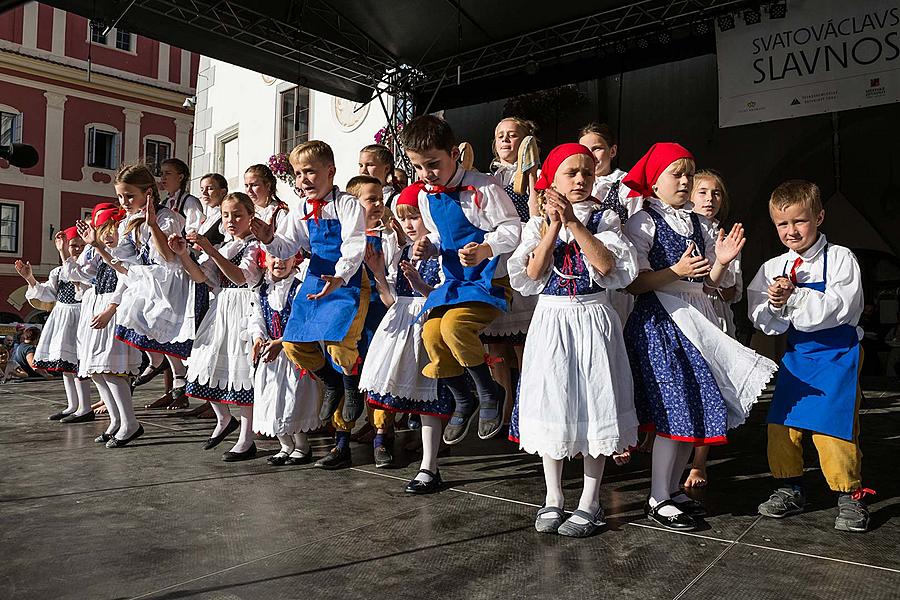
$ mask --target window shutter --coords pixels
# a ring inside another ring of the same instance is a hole
[[[91,127],[88,130],[88,141],[87,162],[88,166],[94,166],[96,163],[94,152],[95,154],[95,128]]]

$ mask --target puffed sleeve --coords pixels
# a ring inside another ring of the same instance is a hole
[[[205,214],[203,205],[194,195],[187,195],[182,208],[185,216],[184,230],[187,232],[192,231],[199,231],[203,222]]]
[[[638,274],[638,263],[636,251],[630,241],[621,233],[620,220],[615,211],[607,210],[603,215],[597,233],[593,236],[604,245],[615,257],[615,267],[610,273],[604,274],[597,270],[586,260],[591,278],[599,285],[608,289],[623,289],[632,283]]]
[[[209,255],[204,252],[200,254],[196,262],[206,277],[208,285],[212,288],[218,288],[221,284],[221,272],[215,262],[211,259]],[[225,243],[218,249],[222,255],[227,257],[228,248],[233,247],[234,241]],[[190,255],[185,259],[191,260]]]
[[[167,237],[173,234],[181,234],[185,227],[185,218],[181,215],[169,209],[161,209],[157,214],[157,223],[162,231]],[[149,226],[145,224],[141,226],[142,234],[149,236],[151,235]],[[199,212],[202,214],[202,207]],[[151,245],[153,244],[151,239]]]
[[[61,268],[61,276],[66,280],[90,286],[93,285],[93,280],[96,275],[99,262],[102,260],[98,253],[92,248],[87,248],[76,258],[69,257],[63,264]]]
[[[655,236],[655,224],[651,216],[646,211],[642,210],[634,214],[627,222],[625,226],[625,236],[632,244],[636,253],[638,264],[638,268],[640,272],[649,271],[653,270],[650,264],[648,256],[653,244]]]
[[[768,302],[768,287],[773,280],[775,274],[772,270],[772,260],[761,266],[759,270],[747,288],[748,317],[755,327],[767,335],[779,335],[787,331],[791,322],[784,315],[783,309],[774,309]]]
[[[59,283],[60,273],[63,267],[57,267],[52,269],[46,282],[39,283],[35,286],[29,286],[25,295],[27,301],[36,300],[40,302],[51,302],[55,301]]]
[[[114,304],[118,305],[121,304],[123,295],[125,290],[127,286],[127,278],[120,274],[117,278],[117,283],[116,287],[114,291],[111,295],[109,299],[109,304]]]
[[[252,288],[258,285],[262,280],[263,272],[259,265],[259,261],[261,249],[259,242],[255,240],[250,240],[247,245],[239,266],[245,277],[247,286]]]
[[[118,242],[116,246],[108,249],[111,256],[122,263],[127,266],[138,264],[140,263],[139,252],[135,238],[135,230],[125,233],[129,223],[138,217],[134,216],[118,224]],[[135,229],[143,229],[143,225]]]
[[[541,293],[549,280],[551,272],[549,267],[538,280],[531,279],[527,273],[527,267],[533,251],[539,244],[542,238],[542,229],[543,217],[534,216],[522,227],[521,239],[519,244],[507,261],[507,266],[510,283],[513,288],[524,296],[536,295]]]
[[[279,220],[277,231],[272,241],[268,244],[263,244],[263,249],[268,253],[282,259],[286,259],[297,254],[300,248],[310,252],[310,244],[307,223],[302,218],[300,207],[296,207]]]
[[[499,256],[514,251],[518,245],[522,232],[522,224],[516,211],[516,207],[504,189],[495,183],[490,183],[480,188],[481,200],[480,215],[486,222],[489,230],[484,235],[484,243],[490,246],[493,256]]]
[[[808,332],[831,328],[841,325],[857,325],[862,312],[864,303],[860,269],[856,257],[847,248],[833,247],[832,258],[828,269],[826,290],[822,292],[809,288],[796,288],[789,298],[784,308],[784,314],[797,330]]]
[[[401,256],[401,251],[396,233],[390,230],[386,230],[382,237],[382,246],[384,254],[386,269],[386,277],[389,287],[391,296],[396,297],[395,287],[398,275]]]

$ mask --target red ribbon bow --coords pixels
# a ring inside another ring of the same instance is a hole
[[[864,488],[860,487],[851,494],[851,498],[854,500],[859,501],[868,494],[872,495],[876,495],[876,492],[873,490],[868,488]]]
[[[791,268],[789,276],[790,280],[793,284],[797,284],[797,278],[796,271],[799,266],[803,263],[802,257],[798,257],[794,262]]]
[[[428,192],[429,194],[454,193],[466,191],[472,191],[474,194],[474,202],[477,208],[481,209],[481,197],[477,188],[471,185],[448,187],[437,185],[439,186],[432,186]]]
[[[504,362],[504,359],[501,357],[492,356],[486,353],[484,355],[484,360],[488,367],[491,367]]]
[[[317,225],[321,214],[322,208],[326,206],[329,202],[328,200],[318,199],[309,199],[305,202],[312,205],[312,210],[301,218],[308,221],[311,217],[313,219]]]

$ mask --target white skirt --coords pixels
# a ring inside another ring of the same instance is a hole
[[[503,313],[482,331],[480,335],[489,336],[524,336],[529,331],[529,327],[537,302],[537,296],[522,296],[517,290],[512,290],[512,300],[509,304],[509,310]]]
[[[623,327],[634,306],[635,298],[633,295],[625,291],[607,289],[605,292],[608,303],[618,316]]]
[[[115,293],[97,295],[92,287],[83,294],[78,326],[78,377],[85,377],[95,374],[137,374],[141,363],[141,352],[115,338],[115,329],[118,322],[116,316],[102,329],[93,329],[90,324],[94,316],[106,309]]]
[[[34,361],[53,362],[61,361],[75,365],[78,365],[78,349],[77,345],[78,333],[78,327],[81,311],[81,304],[68,304],[57,302],[51,312],[42,330],[41,335],[34,354]]]
[[[437,397],[437,380],[422,376],[422,369],[430,362],[422,342],[422,330],[427,314],[417,319],[426,299],[422,297],[398,297],[378,326],[368,350],[361,373],[359,386],[361,390],[417,401],[434,401]]]
[[[557,459],[571,458],[579,454],[595,457],[616,453],[636,444],[639,425],[633,402],[633,382],[619,318],[607,303],[606,294],[602,292],[574,298],[541,295],[532,319],[524,351],[519,397],[519,441],[521,450]]]
[[[253,427],[255,432],[269,436],[290,434],[314,430],[321,426],[318,414],[322,399],[322,391],[318,382],[309,375],[300,376],[300,371],[285,355],[283,350],[274,361],[267,363],[260,361],[255,374],[255,388],[253,410]]]
[[[248,329],[250,319],[254,317],[259,300],[257,291],[246,288],[225,288],[218,292],[214,308],[209,310],[200,325],[188,361],[187,380],[205,386],[236,391],[253,389],[254,377],[251,355],[253,342]]]
[[[187,273],[182,270],[174,270],[162,265],[130,266],[127,277],[127,287],[124,293],[120,318],[120,324],[136,332],[160,343],[183,342],[193,339],[195,334],[194,303],[195,285]]]
[[[660,302],[678,328],[698,350],[708,365],[727,406],[727,428],[732,429],[744,423],[753,406],[778,368],[774,362],[760,355],[731,337],[720,328],[719,318],[709,298],[702,290],[701,285],[684,282],[675,282],[655,292]]]

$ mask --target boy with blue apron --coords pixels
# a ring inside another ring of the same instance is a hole
[[[340,191],[333,183],[335,169],[332,149],[322,141],[311,141],[300,145],[291,152],[290,161],[296,173],[316,171],[316,191],[307,193],[305,201],[280,222],[276,234],[271,234],[271,225],[254,219],[255,231],[264,230],[262,239],[272,238],[264,246],[264,250],[280,258],[292,257],[302,248],[310,253],[307,275],[295,297],[283,337],[285,354],[295,364],[313,374],[324,384],[324,398],[319,417],[324,421],[331,420],[336,430],[336,446],[314,465],[320,468],[333,469],[350,466],[349,435],[365,406],[358,385],[359,343],[369,303],[371,288],[361,269],[366,244],[364,211],[355,197]],[[321,296],[329,282],[339,282],[336,288]],[[335,371],[323,353],[323,345],[331,360],[342,372]]]
[[[838,494],[838,515],[834,527],[846,531],[863,531],[867,530],[868,510],[861,500],[869,491],[861,485],[861,453],[858,442],[859,374],[862,358],[857,324],[863,303],[860,271],[855,258],[847,248],[830,244],[813,225],[809,237],[816,241],[807,248],[793,251],[764,263],[748,290],[750,317],[764,333],[786,333],[787,347],[779,370],[774,394],[768,415],[768,460],[772,474],[779,482],[779,488],[758,509],[763,516],[778,518],[802,512],[805,502],[802,484],[803,460],[801,439],[809,433],[817,450],[822,471],[830,488]],[[780,283],[792,290],[783,308],[770,305],[766,289]],[[814,215],[822,213],[813,206],[811,223],[816,223]],[[795,188],[778,188],[788,192]]]
[[[412,121],[403,131],[403,145],[414,165],[425,155],[440,158],[440,167],[429,167],[438,171],[437,181],[428,181],[419,196],[419,206],[432,243],[440,255],[445,282],[428,296],[422,313],[431,310],[423,327],[423,344],[431,362],[423,369],[424,376],[442,381],[451,392],[455,401],[455,409],[445,429],[443,439],[446,444],[456,444],[465,437],[477,404],[465,376],[469,374],[476,388],[479,411],[478,436],[488,440],[501,430],[505,391],[493,379],[479,335],[490,322],[507,310],[511,292],[501,256],[514,250],[518,244],[521,231],[521,223],[513,202],[492,177],[473,171],[466,171],[455,164],[459,154],[452,131],[446,122],[434,116],[423,116]],[[490,256],[474,266],[464,266],[459,253],[489,245]]]

